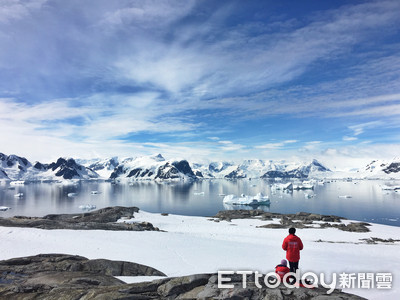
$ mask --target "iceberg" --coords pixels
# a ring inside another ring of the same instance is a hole
[[[18,193],[13,196],[16,198],[21,198],[25,195],[22,193]]]
[[[299,190],[314,189],[314,186],[312,182],[310,181],[303,181],[301,185],[294,185],[293,188],[295,190]]]
[[[25,183],[26,182],[22,180],[18,180],[16,181],[12,181],[11,180],[10,185],[24,185]]]
[[[96,205],[87,204],[85,205],[80,205],[79,208],[83,210],[89,211],[90,210],[96,209]]]
[[[0,211],[6,211],[11,209],[11,207],[4,206],[0,206]]]
[[[265,196],[261,193],[259,193],[255,196],[244,195],[242,194],[240,198],[233,194],[228,195],[224,197],[223,202],[224,204],[239,205],[266,205],[270,204],[269,196]]]
[[[400,190],[400,186],[391,186],[383,185],[381,186],[382,190]]]
[[[293,188],[293,184],[290,182],[283,184],[275,184],[271,186],[271,189],[274,190],[292,190]]]

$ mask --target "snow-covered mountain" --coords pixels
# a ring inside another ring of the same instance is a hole
[[[186,160],[176,161],[166,161],[162,155],[159,154],[155,156],[147,156],[135,158],[128,158],[123,160],[113,171],[110,176],[111,179],[123,178],[133,180],[191,180],[196,179],[196,175],[193,172],[189,164]]]
[[[0,153],[0,179],[33,181],[42,180],[78,179],[86,179],[97,178],[100,176],[95,172],[77,163],[71,158],[60,158],[55,162],[48,164],[43,164],[39,162],[31,163],[26,158],[13,155],[7,155]]]
[[[119,165],[119,162],[118,157],[113,157],[111,158],[94,161],[93,160],[90,164],[86,163],[87,164],[81,163],[85,166],[94,171],[102,178],[110,178],[110,176],[113,172],[115,168]],[[79,159],[78,162],[80,162]]]
[[[315,178],[327,176],[331,171],[316,160],[309,163],[289,163],[284,161],[274,162],[270,160],[269,161],[261,160],[245,160],[238,164],[227,162],[213,162],[208,165],[193,164],[192,167],[196,175],[201,174],[203,178],[224,178],[229,179],[252,178],[302,178],[315,177]]]
[[[40,175],[47,179],[51,179],[55,177],[60,177],[64,179],[84,179],[99,178],[98,174],[92,170],[81,165],[75,162],[74,158],[59,158],[57,161],[49,164],[42,164],[38,162],[32,167],[37,170],[44,172]]]
[[[400,157],[397,157],[389,161],[381,160],[374,160],[363,169],[357,172],[357,177],[364,178],[393,178],[400,179]]]
[[[262,175],[261,178],[299,178],[303,179],[311,177],[314,178],[326,177],[328,172],[331,173],[331,170],[322,165],[321,163],[314,159],[311,163],[307,164],[301,164],[287,165],[283,168],[271,170]]]
[[[10,155],[8,156],[2,153],[0,153],[0,178],[7,179],[18,178],[23,177],[23,176],[26,172],[32,165],[26,158],[17,156],[15,155]]]
[[[315,159],[306,163],[255,159],[251,160],[245,160],[239,163],[222,161],[204,164],[196,163],[191,163],[186,160],[165,160],[161,154],[156,155],[121,159],[115,157],[107,159],[75,160],[71,158],[60,158],[55,162],[44,164],[39,162],[31,163],[26,158],[15,155],[7,155],[0,153],[0,180],[18,180],[35,181],[69,179],[90,179],[137,180],[187,180],[219,178],[224,179],[263,178],[267,179],[280,178],[288,179],[295,178],[303,179],[310,178],[344,178],[348,177],[359,178],[396,178],[400,179],[400,158],[396,158],[390,161],[374,161],[358,171],[351,173],[344,173],[334,172]]]
[[[245,178],[247,175],[243,173],[244,172],[238,168],[240,167],[232,162],[213,162],[209,164],[192,164],[192,168],[197,177],[204,178]]]

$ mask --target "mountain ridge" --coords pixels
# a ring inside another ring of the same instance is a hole
[[[31,162],[25,158],[15,155],[6,155],[0,152],[0,180],[23,180],[27,181],[62,180],[69,180],[73,179],[82,180],[100,179],[105,180],[129,181],[136,180],[187,180],[210,179],[249,179],[254,178],[273,179],[277,178],[288,179],[329,178],[379,178],[386,179],[393,178],[400,179],[400,158],[395,158],[390,161],[375,160],[366,166],[353,173],[340,173],[331,170],[315,159],[307,162],[294,162],[253,159],[244,160],[239,163],[224,161],[216,161],[209,163],[198,163],[190,162],[184,159],[178,160],[166,160],[161,154],[137,157],[129,157],[122,159],[115,157],[104,159],[96,159],[86,160],[62,157],[50,163]]]

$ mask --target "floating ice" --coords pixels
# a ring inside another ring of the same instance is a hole
[[[391,186],[383,185],[381,186],[382,190],[400,190],[400,186]]]
[[[261,193],[259,193],[255,196],[251,196],[242,194],[241,197],[237,197],[236,195],[232,194],[228,195],[224,197],[223,202],[224,204],[239,205],[266,205],[270,204],[270,200],[269,200],[268,196],[265,196]]]
[[[87,204],[85,205],[80,205],[79,207],[80,209],[89,211],[90,210],[96,209],[96,205]]]
[[[11,180],[10,185],[24,185],[25,183],[25,181],[12,181]]]
[[[295,190],[299,190],[314,189],[314,186],[311,181],[303,181],[301,185],[293,185],[293,189]]]
[[[293,188],[293,184],[290,182],[283,184],[275,184],[271,186],[271,189],[274,190],[292,190]]]

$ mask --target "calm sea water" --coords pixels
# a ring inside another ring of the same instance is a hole
[[[169,213],[202,216],[211,216],[224,209],[251,209],[246,206],[224,206],[222,194],[241,194],[254,195],[260,191],[271,198],[270,206],[259,206],[257,209],[273,212],[284,213],[295,213],[301,211],[342,216],[350,219],[400,226],[400,192],[388,191],[383,191],[379,185],[400,185],[400,183],[392,181],[367,181],[349,182],[337,181],[320,185],[316,185],[313,191],[274,192],[271,188],[271,181],[260,180],[239,180],[235,181],[221,180],[207,180],[191,183],[169,183],[139,182],[131,184],[112,184],[108,182],[81,182],[74,185],[63,185],[52,183],[34,183],[18,186],[0,185],[0,206],[5,206],[13,208],[7,211],[0,211],[0,217],[7,217],[16,215],[33,216],[42,216],[53,213],[77,213],[83,211],[79,206],[88,204],[95,205],[97,209],[109,206],[136,206],[145,211],[159,213]],[[344,195],[350,195],[352,198],[340,198]],[[19,193],[23,193],[23,197],[14,197]],[[312,195],[312,198],[306,198],[305,193]],[[91,194],[94,190],[99,194]]]

